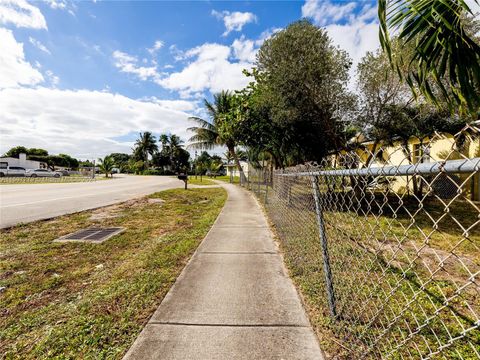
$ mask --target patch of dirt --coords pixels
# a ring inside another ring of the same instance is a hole
[[[404,268],[407,262],[405,255],[406,252],[411,260],[418,256],[415,262],[429,272],[434,272],[437,279],[446,280],[452,280],[458,283],[465,283],[470,275],[465,272],[464,266],[472,272],[478,271],[479,265],[473,260],[465,256],[450,253],[450,252],[428,246],[423,247],[420,251],[416,250],[421,246],[407,242],[403,242],[399,250],[399,245],[390,243],[380,244],[377,250],[389,260],[391,260],[390,264],[400,269]],[[392,261],[391,258],[395,252],[396,256]],[[372,248],[369,250],[375,252]],[[441,267],[440,272],[438,269]]]
[[[153,204],[161,204],[165,203],[165,200],[158,198],[148,198],[148,203]]]
[[[120,217],[122,215],[122,211],[127,208],[133,208],[145,205],[151,203],[162,203],[166,201],[159,199],[141,198],[139,199],[133,199],[122,203],[116,204],[109,206],[100,208],[93,211],[90,217],[90,220],[97,221],[114,218]]]

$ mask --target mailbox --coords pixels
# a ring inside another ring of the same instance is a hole
[[[185,189],[187,189],[188,176],[184,174],[179,174],[178,177],[178,179],[184,181],[185,185]]]

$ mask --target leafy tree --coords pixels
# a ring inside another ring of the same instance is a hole
[[[467,108],[471,115],[477,117],[480,106],[480,46],[474,34],[468,31],[468,15],[474,15],[464,0],[379,0],[380,38],[382,47],[386,50],[392,65],[398,68],[407,63],[410,69],[405,78],[415,94],[417,86],[423,95],[437,103],[439,97],[434,88],[438,88],[445,101],[452,106]],[[391,31],[399,33],[399,38],[406,43],[414,43],[414,52],[411,58],[403,56],[402,51],[393,51],[390,36]]]
[[[367,165],[373,158],[379,144],[389,135],[384,133],[389,131],[385,125],[391,118],[390,110],[392,106],[407,106],[412,100],[410,91],[407,84],[401,81],[400,77],[396,72],[392,71],[387,54],[381,50],[374,52],[368,52],[361,60],[357,68],[357,85],[360,106],[358,116],[355,120],[354,123],[367,138],[373,142],[373,146],[367,160]],[[401,45],[398,40],[395,44],[396,48],[400,49]]]
[[[154,153],[158,151],[158,147],[156,143],[156,139],[151,132],[147,131],[143,133],[139,133],[139,138],[136,140],[135,145],[133,152],[133,156],[136,161],[142,161],[144,167],[148,165],[148,157],[149,155],[153,156]]]
[[[74,169],[78,168],[79,164],[79,161],[69,155],[65,154],[59,154],[58,157],[60,158],[58,162],[54,165],[66,167],[73,169]]]
[[[101,172],[105,174],[105,177],[112,176],[112,172],[115,165],[113,157],[109,156],[105,156],[103,159],[101,158],[98,159],[98,165]]]
[[[23,146],[16,146],[7,151],[3,156],[6,157],[11,157],[18,158],[18,157],[20,153],[24,153],[26,154],[28,153],[28,149]]]
[[[121,153],[112,153],[109,155],[112,159],[113,158],[115,166],[118,167],[121,172],[124,172],[128,170],[129,165],[129,161],[131,157],[129,154]]]
[[[39,148],[30,148],[27,150],[27,154],[30,155],[43,156],[47,156],[49,155],[47,150]]]
[[[223,163],[219,157],[215,157],[214,159],[212,156],[212,159],[208,165],[207,166],[207,170],[210,174],[211,177],[212,175],[215,179],[219,173],[223,166]]]
[[[330,151],[341,146],[341,134],[345,126],[342,121],[347,109],[351,105],[352,97],[346,90],[350,60],[347,54],[333,45],[326,31],[315,26],[305,19],[293,23],[264,42],[257,55],[257,71],[252,73],[257,83],[258,94],[255,112],[249,115],[257,119],[261,117],[267,120],[260,123],[264,128],[260,135],[268,136],[269,130],[276,134],[276,139],[259,139],[267,145],[272,153],[282,148],[284,154],[291,158],[291,162],[319,161]],[[271,121],[274,126],[268,126]]]
[[[204,104],[211,121],[204,120],[198,117],[190,117],[189,119],[195,122],[198,126],[188,128],[195,133],[190,139],[190,147],[198,149],[211,149],[218,145],[222,146],[226,146],[233,158],[242,178],[246,178],[234,148],[238,145],[241,130],[240,125],[242,118],[241,110],[237,102],[240,99],[228,91],[223,91],[214,95],[214,99],[212,103],[205,99]]]
[[[174,134],[171,135],[163,134],[159,138],[161,145],[161,150],[153,156],[152,161],[155,166],[160,167],[164,170],[166,169],[177,172],[184,171],[189,167],[189,161],[190,155],[188,151],[183,148],[183,140],[180,139],[180,137]]]

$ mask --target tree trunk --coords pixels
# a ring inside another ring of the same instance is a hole
[[[365,165],[365,167],[368,167],[373,159],[378,146],[379,142],[378,140],[375,140],[371,151],[367,158]]]
[[[236,153],[234,147],[229,147],[229,149],[228,149],[230,153],[234,159],[234,161],[239,171],[240,175],[240,182],[243,183],[246,179],[246,177],[240,163],[240,161]]]

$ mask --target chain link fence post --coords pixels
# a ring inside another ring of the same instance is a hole
[[[327,292],[329,308],[331,316],[335,319],[337,316],[336,306],[336,302],[333,283],[333,279],[331,270],[330,263],[328,248],[328,244],[320,201],[320,194],[318,176],[311,176],[312,187],[313,189],[313,194],[315,205],[315,209],[321,245],[326,288]]]

